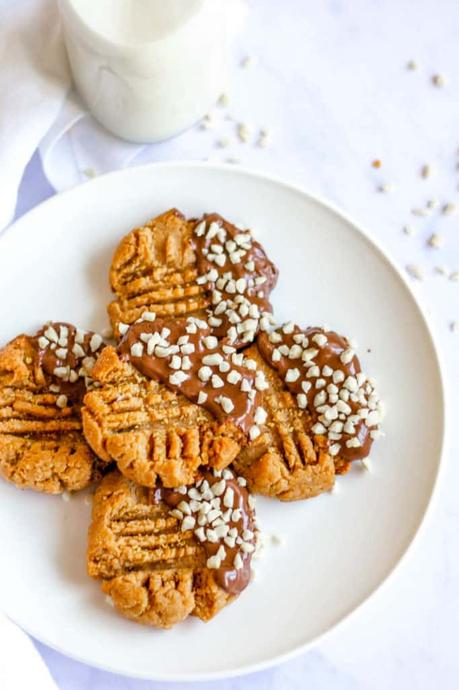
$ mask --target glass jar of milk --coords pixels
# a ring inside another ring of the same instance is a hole
[[[76,87],[91,112],[106,128],[119,137],[135,142],[154,142],[168,138],[187,128],[201,118],[224,90],[226,75],[227,41],[227,7],[224,0],[59,0],[66,44]]]

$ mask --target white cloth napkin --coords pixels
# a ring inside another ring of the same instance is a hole
[[[71,89],[71,77],[63,40],[56,0],[0,0],[0,231],[13,219],[19,185],[25,168],[35,150],[39,148],[45,173],[53,187],[58,191],[67,189],[95,175],[128,166],[145,146],[130,144],[115,137],[102,128],[87,111],[77,95]],[[230,9],[228,16],[230,23],[230,32],[235,33],[241,28],[246,15],[247,6],[243,0],[228,0]],[[161,156],[161,145],[149,148]]]
[[[18,189],[25,167],[45,134],[56,118],[70,85],[70,76],[58,20],[58,13],[55,0],[26,0],[7,2],[3,0],[0,5],[0,228],[9,223],[14,213]]]
[[[27,689],[40,690],[58,690],[45,664],[28,636],[8,619],[0,614],[0,689],[5,690],[23,690]]]

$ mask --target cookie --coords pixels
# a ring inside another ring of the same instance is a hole
[[[253,492],[276,496],[283,500],[312,497],[333,487],[335,474],[345,473],[353,461],[367,458],[373,442],[381,433],[382,408],[372,380],[363,373],[354,349],[348,340],[334,332],[318,328],[301,329],[293,324],[289,323],[269,334],[260,333],[255,344],[244,353],[256,362],[259,369],[263,371],[270,387],[263,393],[263,406],[266,411],[266,421],[259,426],[259,435],[250,445],[242,450],[234,464],[237,471],[246,477]]]
[[[250,562],[256,547],[257,532],[253,503],[242,479],[237,480],[229,470],[215,473],[207,471],[193,487],[170,490],[159,487],[152,489],[141,487],[114,470],[103,479],[95,494],[88,543],[87,563],[89,575],[102,582],[102,589],[110,598],[119,613],[136,622],[166,629],[192,615],[207,621],[238,596],[250,581]]]
[[[230,223],[217,214],[206,215],[200,220],[188,220],[176,210],[172,209],[131,232],[122,240],[115,253],[110,272],[110,283],[116,298],[107,308],[116,338],[121,335],[146,312],[169,318],[191,315],[209,318],[209,323],[218,337],[228,336],[233,344],[238,346],[252,342],[259,328],[267,329],[272,320],[269,296],[277,281],[277,270],[268,258],[260,244],[253,240],[249,230],[243,230]]]
[[[114,254],[110,271],[110,285],[117,298],[108,306],[108,313],[115,336],[120,336],[119,323],[133,324],[145,311],[152,311],[161,316],[173,317],[191,313],[202,313],[210,304],[210,295],[202,285],[197,284],[198,272],[195,252],[192,244],[194,222],[188,221],[178,210],[172,209],[149,221],[141,227],[135,229],[122,239]]]
[[[221,470],[234,460],[254,426],[263,383],[244,356],[212,335],[208,323],[194,316],[170,321],[149,318],[130,327],[117,348],[106,347],[91,373],[99,386],[86,395],[82,412],[84,433],[93,450],[107,462],[114,460],[123,474],[143,485],[153,487],[159,478],[166,487],[173,487],[194,482],[202,465]]]
[[[84,332],[64,323],[49,323],[33,337],[25,335],[18,336],[0,351],[0,475],[22,488],[28,488],[48,493],[57,493],[82,489],[100,475],[98,460],[84,439],[80,413],[82,400],[90,381],[91,369],[103,345],[101,337],[96,334]]]
[[[277,372],[265,361],[258,347],[255,343],[245,351],[245,356],[256,362],[258,371],[262,371],[268,385],[263,392],[262,406],[263,414],[258,416],[257,432],[253,432],[251,442],[244,445],[233,464],[235,471],[247,479],[249,488],[251,492],[287,501],[311,498],[331,489],[335,480],[335,463],[328,451],[328,444],[325,438],[312,432],[313,421],[308,411],[299,408],[294,396],[289,392]]]

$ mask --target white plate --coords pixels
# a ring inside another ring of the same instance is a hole
[[[112,671],[149,678],[185,680],[221,677],[264,668],[304,649],[349,614],[374,592],[398,563],[416,533],[429,503],[439,466],[444,432],[443,390],[437,355],[427,326],[404,280],[386,257],[352,222],[325,204],[290,186],[240,169],[186,163],[152,165],[107,175],[49,200],[20,220],[0,241],[0,307],[1,339],[5,342],[21,331],[32,332],[45,320],[68,320],[96,330],[106,325],[105,306],[110,298],[106,277],[112,253],[120,237],[142,221],[174,205],[190,216],[216,210],[231,219],[241,219],[252,228],[280,269],[280,279],[272,299],[279,319],[292,319],[304,325],[326,324],[357,339],[365,368],[376,377],[389,411],[385,426],[386,438],[375,444],[369,474],[356,465],[347,476],[338,479],[339,493],[290,504],[259,498],[259,512],[266,531],[282,536],[285,545],[269,547],[257,566],[258,580],[208,625],[192,618],[167,633],[139,626],[120,618],[105,602],[98,585],[85,575],[85,542],[90,510],[81,496],[69,500],[20,491],[0,481],[0,533],[4,563],[0,571],[0,605],[8,615],[38,639],[75,658]]]

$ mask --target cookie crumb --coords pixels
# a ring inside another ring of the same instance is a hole
[[[450,324],[450,331],[455,334],[458,333],[459,333],[459,321],[452,321]]]
[[[377,159],[374,159],[371,164],[373,168],[380,169],[382,165],[381,160]]]
[[[411,236],[415,234],[415,232],[414,227],[408,224],[403,227],[403,231],[406,235]]]
[[[455,282],[459,282],[459,271],[454,271],[450,274],[449,279],[450,281]]]
[[[105,597],[105,603],[111,607],[114,608],[114,603],[111,597],[107,595]]]
[[[385,183],[377,187],[379,192],[384,193],[389,193],[393,191],[394,191],[394,185],[390,183]]]
[[[416,70],[418,67],[418,65],[416,61],[412,59],[408,61],[406,65],[407,70],[412,71]]]
[[[70,494],[66,491],[64,491],[63,493],[62,491],[61,497],[64,502],[69,502],[70,498]]]

